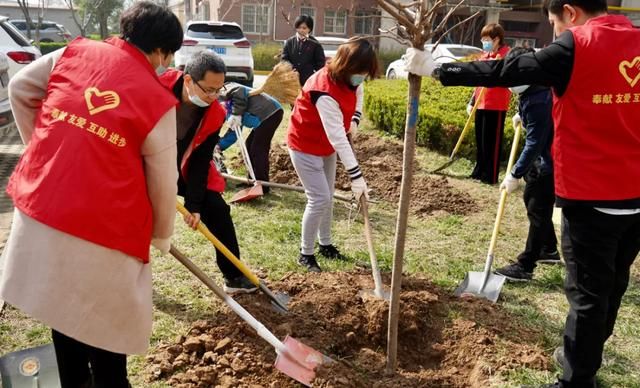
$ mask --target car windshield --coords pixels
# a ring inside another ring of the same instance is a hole
[[[188,27],[187,36],[195,38],[208,39],[231,39],[236,40],[245,38],[242,31],[239,27],[231,25],[220,25],[198,24],[193,24]]]
[[[478,48],[458,47],[450,47],[446,49],[452,54],[453,57],[460,58],[475,54],[480,53],[482,50]]]

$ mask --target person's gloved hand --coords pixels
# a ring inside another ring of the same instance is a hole
[[[519,125],[523,125],[522,124],[521,116],[518,114],[520,113],[516,113],[512,118],[512,123],[514,128],[515,128]]]
[[[353,137],[354,139],[357,134],[358,130],[358,125],[355,121],[351,121],[349,130],[346,132],[351,135],[352,139]]]
[[[157,249],[164,255],[168,253],[170,249],[171,242],[171,238],[162,239],[156,238],[152,238],[151,243],[151,245]]]
[[[468,116],[470,116],[472,112],[473,108],[473,105],[469,104],[468,104],[466,108],[466,112]]]
[[[238,115],[232,115],[227,119],[227,123],[229,127],[230,128],[235,129],[233,128],[240,127],[241,129],[242,123],[242,116]]]
[[[356,200],[358,200],[359,201],[361,196],[364,195],[367,200],[369,198],[368,195],[367,185],[363,177],[359,177],[351,181],[351,188],[353,193],[354,193]]]
[[[432,57],[430,50],[420,50],[413,48],[408,48],[404,56],[405,68],[407,72],[422,76],[431,76],[435,68],[435,64]]]
[[[510,194],[518,188],[519,184],[519,179],[514,177],[511,172],[508,172],[500,186],[501,191],[502,189],[506,190],[508,194]]]

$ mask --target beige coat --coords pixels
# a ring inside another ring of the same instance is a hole
[[[4,268],[0,282],[0,298],[60,332],[87,344],[114,352],[127,354],[147,352],[151,332],[152,312],[151,266],[121,252],[86,241],[42,224],[16,209],[10,234],[3,253]],[[167,243],[173,231],[177,186],[175,108],[170,108],[159,121],[143,143],[142,148],[148,192],[153,211],[153,237]],[[63,51],[59,50],[39,59],[14,76],[9,85],[11,104],[21,137],[27,146],[33,132],[35,119],[45,95],[50,74]]]

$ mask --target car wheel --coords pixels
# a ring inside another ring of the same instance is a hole
[[[387,78],[390,79],[397,79],[397,76],[395,70],[390,70],[387,75]]]

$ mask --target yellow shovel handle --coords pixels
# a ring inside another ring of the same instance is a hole
[[[456,155],[466,135],[471,127],[471,123],[480,101],[485,93],[486,88],[482,87],[478,96],[476,99],[468,118],[463,129],[455,146],[450,156],[450,160]]]
[[[253,285],[260,286],[260,280],[250,271],[248,267],[241,262],[223,243],[214,236],[202,222],[198,222],[197,228],[217,249],[223,253],[225,257],[231,261]],[[180,203],[176,201],[176,207],[179,213],[185,216],[192,214]]]

